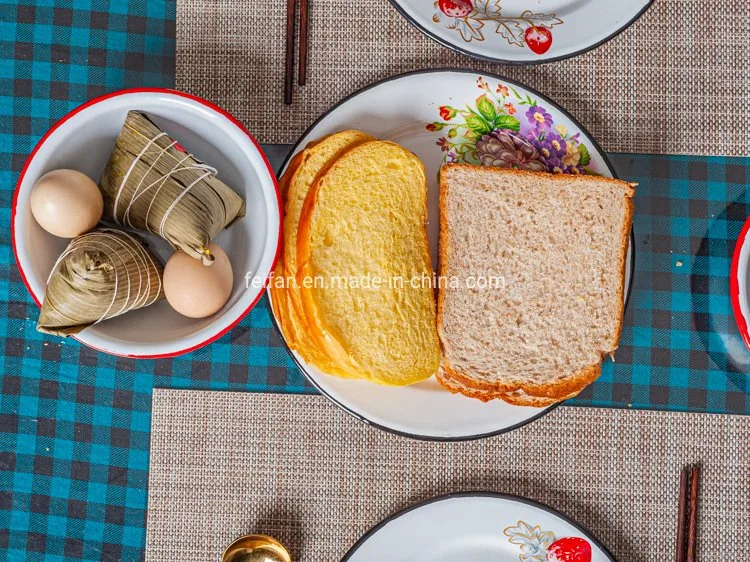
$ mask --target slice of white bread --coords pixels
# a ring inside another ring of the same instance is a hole
[[[625,263],[633,211],[633,185],[617,180],[599,177],[540,174],[496,168],[450,164],[442,169],[440,179],[440,274],[442,281],[438,302],[438,325],[443,357],[438,379],[447,389],[486,401],[497,397],[513,404],[543,407],[576,395],[600,375],[602,359],[616,350],[622,323]],[[470,287],[482,280],[491,288]]]
[[[426,228],[427,210],[426,180],[423,166],[417,157],[397,144],[384,141],[370,141],[355,146],[338,157],[315,181],[309,191],[300,216],[297,244],[298,283],[307,324],[316,343],[340,366],[352,365],[360,377],[382,384],[405,385],[429,378],[438,370],[439,355],[434,294],[431,284],[432,273]],[[351,286],[349,280],[354,280],[369,287]],[[428,282],[414,284],[411,280],[424,278]],[[323,280],[312,285],[305,280]]]
[[[289,176],[285,199],[283,259],[286,274],[293,277],[297,275],[297,237],[301,212],[308,193],[315,180],[341,155],[351,148],[363,142],[373,140],[371,136],[357,130],[346,130],[332,134],[307,145],[305,149],[290,164],[287,174]],[[303,313],[298,291],[292,290],[290,294],[291,301],[300,316]]]
[[[296,244],[300,213],[309,189],[316,178],[340,155],[357,144],[373,138],[359,131],[347,130],[330,135],[310,143],[293,158],[279,182],[284,204],[283,234],[281,256],[277,264],[274,275],[285,280],[294,279],[297,273]],[[343,368],[336,364],[317,346],[309,335],[309,329],[304,318],[298,289],[293,283],[272,281],[270,285],[271,302],[282,332],[289,347],[298,353],[307,362],[330,374],[343,377],[352,377],[351,367]]]

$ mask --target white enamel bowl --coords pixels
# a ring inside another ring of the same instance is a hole
[[[166,301],[107,320],[84,330],[74,337],[86,345],[110,354],[140,358],[168,357],[195,350],[217,339],[243,318],[258,301],[277,255],[280,231],[280,197],[274,173],[258,144],[237,120],[213,104],[187,94],[163,89],[140,89],[115,92],[93,100],[67,114],[41,139],[28,159],[18,181],[14,198],[11,223],[13,248],[21,276],[35,302],[41,306],[47,280],[54,263],[69,241],[49,234],[37,224],[30,210],[30,195],[35,182],[46,172],[61,168],[73,168],[98,181],[129,110],[142,110],[188,151],[218,170],[218,177],[242,195],[246,202],[246,216],[221,232],[214,241],[225,250],[233,266],[234,276],[233,291],[226,305],[214,315],[203,319],[191,319],[174,312]],[[148,240],[150,248],[164,261],[173,253],[167,243],[155,236],[142,234]]]

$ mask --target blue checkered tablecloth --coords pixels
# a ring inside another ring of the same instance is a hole
[[[38,311],[27,294],[16,269],[10,243],[9,218],[14,185],[27,154],[50,125],[80,103],[102,93],[126,87],[172,85],[174,70],[175,3],[162,0],[88,0],[6,3],[0,2],[0,336],[0,558],[12,560],[136,560],[143,557],[151,393],[153,386],[222,390],[314,392],[289,358],[271,324],[265,300],[223,339],[203,349],[175,359],[139,361],[102,355],[75,342],[42,335],[34,330]],[[750,358],[735,328],[728,296],[728,271],[735,238],[750,208],[746,188],[750,160],[737,158],[610,155],[620,176],[640,183],[636,200],[636,276],[616,364],[607,363],[602,377],[573,402],[580,405],[749,413],[748,376]]]

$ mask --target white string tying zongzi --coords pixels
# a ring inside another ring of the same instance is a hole
[[[123,231],[113,231],[109,229],[102,229],[79,236],[73,240],[55,263],[48,279],[48,285],[59,265],[68,255],[82,247],[102,251],[108,259],[113,268],[113,281],[112,298],[106,310],[91,324],[96,324],[105,319],[121,315],[134,309],[153,304],[158,298],[161,292],[162,284],[161,277],[157,274],[158,286],[151,301],[146,303],[151,292],[151,279],[148,273],[149,268],[157,269],[156,264],[151,256],[138,239]],[[128,252],[133,261],[138,262],[138,288],[131,303],[131,277],[128,273],[127,263],[112,244],[101,240],[102,238],[115,243],[121,248]],[[114,314],[110,314],[111,309],[116,304],[120,286],[120,278],[123,274],[124,269],[124,276],[127,281],[127,293],[121,309]],[[128,246],[110,231],[125,236],[133,242],[133,246]],[[79,298],[73,292],[70,296],[88,307],[90,303]],[[145,288],[143,281],[145,275]],[[118,261],[120,265],[118,270]]]
[[[155,186],[160,184],[153,193],[147,209],[144,221],[144,226],[146,230],[165,238],[165,226],[170,215],[184,196],[196,185],[208,177],[217,175],[218,171],[209,165],[200,162],[187,166],[180,166],[189,159],[195,159],[193,154],[187,152],[182,159],[178,160],[169,172],[141,189],[143,183],[159,161],[166,153],[178,143],[174,140],[159,150],[157,155],[133,190],[129,201],[121,219],[118,216],[119,201],[129,177],[136,166],[154,143],[167,133],[161,132],[149,140],[132,162],[122,180],[116,194],[113,211],[113,219],[120,224],[126,224],[132,227],[134,226],[130,220],[130,210],[136,201]],[[199,170],[205,172],[184,188],[169,206],[164,213],[159,224],[158,231],[154,232],[149,226],[148,219],[153,205],[161,190],[172,177],[179,171]],[[203,255],[202,260],[205,265],[209,265],[213,260],[208,248],[202,248]]]
[[[116,194],[114,203],[113,214],[113,219],[119,223],[117,215],[117,211],[120,197],[125,184],[130,175],[137,164],[148,149],[148,148],[160,138],[167,135],[165,132],[161,132],[148,141],[137,156],[131,163],[128,169]]]
[[[134,203],[145,193],[158,183],[161,183],[150,203],[146,215],[145,221],[148,225],[148,217],[154,200],[158,194],[161,188],[171,176],[180,164],[190,157],[187,155],[181,160],[178,161],[169,173],[159,178],[147,186],[139,192],[142,183],[155,166],[160,158],[168,149],[176,144],[174,140],[170,144],[161,149],[157,158],[149,167],[139,182],[135,187],[129,203],[123,215],[123,221],[127,222],[129,226],[133,226],[130,220],[130,211]],[[117,216],[117,201],[123,188],[124,183],[128,176],[126,176],[118,191],[114,209],[115,219]],[[190,168],[181,168],[185,170]]]

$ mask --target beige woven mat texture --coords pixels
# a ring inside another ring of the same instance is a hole
[[[314,562],[337,561],[368,528],[395,511],[435,495],[464,490],[486,490],[511,493],[533,498],[559,509],[592,531],[621,562],[663,562],[673,559],[679,472],[685,463],[702,462],[704,474],[700,502],[700,561],[748,560],[750,522],[750,416],[714,415],[561,407],[536,422],[504,436],[466,443],[430,443],[404,439],[364,425],[318,396],[155,390],[153,400],[146,559],[150,561],[218,561],[223,548],[242,533],[259,532],[274,535],[291,548],[294,560]]]
[[[498,73],[525,83],[554,99],[579,119],[607,151],[619,152],[750,156],[746,117],[750,114],[750,25],[748,0],[709,1],[701,0],[657,0],[635,24],[608,43],[577,58],[550,64],[522,67],[479,62],[453,52],[420,34],[385,0],[311,0],[309,85],[295,90],[293,106],[283,105],[285,1],[259,2],[252,0],[177,0],[176,87],[208,99],[233,112],[262,143],[292,143],[322,113],[345,96],[377,80],[411,70],[440,67],[465,67]]]

